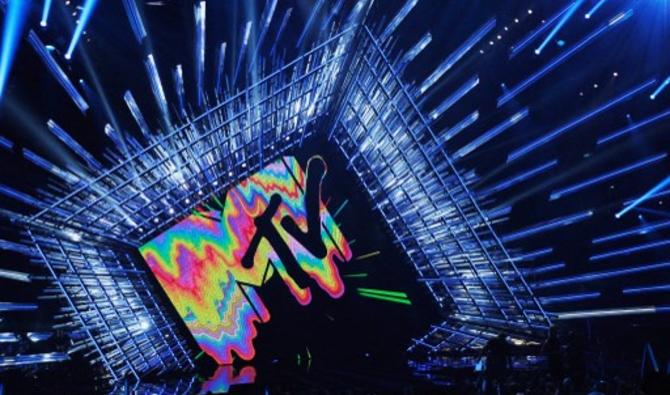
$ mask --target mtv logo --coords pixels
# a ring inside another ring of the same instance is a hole
[[[257,334],[256,323],[267,323],[272,315],[255,290],[277,275],[286,286],[290,295],[301,305],[310,304],[314,283],[332,298],[339,298],[344,292],[344,285],[337,266],[352,259],[352,253],[348,243],[321,199],[321,185],[327,170],[325,162],[321,157],[316,156],[309,159],[305,173],[294,157],[284,157],[268,165],[227,192],[224,200],[214,199],[213,203],[197,210],[191,215],[140,248],[142,255],[203,351],[214,358],[220,364],[230,364],[235,359],[234,354],[245,360],[251,360],[255,354],[253,340]]]

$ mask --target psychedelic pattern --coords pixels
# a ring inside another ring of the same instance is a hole
[[[245,360],[251,360],[255,354],[253,340],[257,335],[256,323],[267,323],[271,314],[255,290],[275,275],[279,276],[297,302],[303,305],[309,304],[313,296],[309,283],[315,283],[332,298],[339,298],[345,291],[337,264],[351,260],[352,254],[349,245],[321,199],[320,186],[326,172],[325,162],[319,156],[309,159],[306,174],[294,157],[284,157],[268,165],[227,192],[224,201],[214,199],[221,207],[215,209],[209,206],[197,210],[191,215],[140,248],[140,252],[202,349],[220,364],[232,364],[235,355]]]

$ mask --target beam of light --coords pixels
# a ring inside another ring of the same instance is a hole
[[[138,43],[141,43],[147,34],[137,5],[136,0],[123,0],[123,4],[131,26],[131,28]]]
[[[30,2],[23,0],[9,0],[6,9],[3,29],[2,46],[0,52],[0,99],[3,97],[16,52],[27,16],[28,7]]]
[[[564,133],[593,118],[623,102],[632,98],[639,93],[653,84],[656,80],[652,79],[638,85],[595,109],[588,112],[577,117],[524,146],[510,153],[507,159],[507,164],[522,157],[553,140]]]
[[[565,312],[556,313],[558,320],[581,319],[619,316],[646,314],[665,313],[670,313],[670,306],[643,306],[641,307],[613,308],[581,311]]]
[[[31,30],[28,35],[28,41],[35,51],[45,64],[50,72],[72,100],[81,112],[85,112],[90,108],[88,104],[72,83],[63,70],[58,64],[34,31]]]
[[[80,179],[69,172],[62,169],[49,161],[29,150],[24,147],[22,151],[24,157],[35,165],[73,185],[74,185],[80,182]]]
[[[252,72],[252,69],[256,63],[257,56],[263,44],[273,17],[277,4],[277,0],[270,0],[267,2],[263,12],[263,22],[261,26],[261,31],[258,38],[254,49],[251,58],[249,65],[248,72]]]
[[[599,292],[587,292],[585,293],[577,293],[561,295],[547,296],[543,296],[539,298],[541,302],[545,305],[560,303],[581,301],[590,299],[594,299],[600,297],[601,293]]]
[[[426,32],[422,37],[414,46],[404,53],[399,63],[399,68],[401,68],[413,61],[432,41],[432,36],[430,32]]]
[[[539,289],[557,286],[595,281],[607,278],[622,276],[638,273],[665,269],[670,268],[670,262],[662,262],[660,263],[646,264],[619,269],[607,270],[560,278],[539,282],[532,285],[532,289]]]
[[[494,18],[488,21],[483,25],[452,53],[424,80],[419,89],[419,93],[423,94],[432,86],[448,71],[486,35],[496,26],[496,19]]]
[[[667,153],[661,153],[644,159],[640,161],[619,168],[602,174],[578,183],[555,191],[550,194],[549,200],[552,201],[577,192],[586,188],[609,180],[618,176],[623,175],[659,162],[667,157]]]
[[[270,52],[270,56],[274,56],[278,46],[281,41],[282,35],[285,30],[292,13],[293,8],[288,8],[285,12],[279,27],[275,35],[275,39]]]
[[[195,42],[194,46],[195,50],[195,75],[197,94],[197,105],[202,107],[205,94],[203,86],[204,78],[205,56],[205,29],[206,7],[206,1],[201,1],[194,6],[195,28]]]
[[[2,278],[26,283],[31,282],[30,274],[21,272],[3,269],[0,269],[0,278]]]
[[[309,32],[311,30],[312,26],[324,3],[324,0],[318,0],[317,5],[313,6],[312,11],[297,41],[296,46],[297,50],[301,47],[306,36]]]
[[[562,28],[566,24],[581,5],[583,4],[584,0],[575,0],[572,4],[567,12],[563,15],[559,21],[552,30],[535,51],[535,55],[540,55],[543,50],[548,44]]]
[[[505,242],[509,242],[514,241],[540,233],[548,231],[553,229],[570,225],[584,220],[591,217],[593,214],[592,210],[586,211],[546,221],[506,235],[502,236],[502,240]]]
[[[336,218],[340,212],[344,209],[347,204],[349,200],[347,199],[345,199],[339,207],[334,213],[332,216],[334,218]]]
[[[670,185],[670,176],[668,176],[641,196],[625,207],[620,211],[615,214],[615,218],[620,218],[628,212],[642,203],[649,199],[655,194],[663,189],[669,185]]]
[[[391,21],[387,25],[385,29],[379,37],[379,40],[382,42],[386,41],[407,16],[416,5],[418,2],[418,0],[409,0],[405,2],[405,3]]]
[[[609,21],[605,23],[583,39],[559,55],[519,84],[506,92],[498,98],[497,106],[501,107],[519,94],[524,91],[555,68],[583,49],[590,44],[597,38],[631,16],[633,12],[632,9],[624,13],[618,14]]]
[[[584,15],[585,19],[589,19],[596,13],[598,9],[602,7],[607,0],[600,0]]]
[[[454,92],[450,95],[432,111],[429,113],[429,118],[433,120],[437,120],[441,115],[459,101],[480,83],[479,75],[475,75],[467,81]]]
[[[657,88],[650,96],[650,100],[655,100],[658,96],[670,83],[670,76],[668,76]]]
[[[513,126],[528,116],[529,112],[528,108],[526,107],[513,115],[493,128],[481,135],[470,143],[458,150],[453,156],[455,160],[465,156],[490,140],[494,138],[509,128]]]
[[[223,42],[220,47],[217,58],[216,79],[215,92],[218,98],[223,92],[223,82],[225,66],[225,60],[227,44],[226,42]]]
[[[99,0],[86,0],[83,6],[82,12],[78,22],[76,26],[67,51],[65,55],[65,59],[71,59],[72,55],[91,16]]]
[[[663,240],[640,244],[632,247],[630,247],[612,250],[599,254],[594,255],[589,257],[589,261],[596,261],[629,254],[656,248],[663,247],[670,245],[670,240],[667,239]]]
[[[344,277],[347,278],[366,278],[368,277],[368,273],[354,273],[350,274],[346,274],[342,276]]]
[[[479,193],[480,196],[485,196],[493,193],[497,193],[531,178],[552,168],[559,162],[555,159],[539,165],[539,166],[532,168],[517,175],[508,178],[488,188],[482,189]]]
[[[597,140],[597,145],[603,144],[611,141],[623,136],[627,134],[636,132],[640,129],[655,122],[659,121],[668,117],[670,117],[670,110],[666,110],[638,122],[629,125],[625,127],[607,135]]]
[[[40,25],[40,26],[45,27],[47,26],[48,19],[51,7],[52,1],[53,0],[44,0],[43,8],[41,16]]]
[[[605,242],[617,240],[631,236],[642,235],[657,231],[658,230],[668,228],[670,227],[670,221],[661,221],[649,224],[645,224],[628,230],[610,234],[593,239],[592,242],[594,244],[600,244]]]
[[[239,52],[233,80],[232,84],[235,85],[237,82],[239,74],[246,52],[251,32],[252,22],[248,21],[245,26],[243,34],[243,38]]]
[[[550,18],[543,24],[538,28],[527,35],[521,39],[510,48],[510,52],[509,59],[511,59],[527,47],[538,37],[551,27],[565,12],[569,10],[572,5],[568,3],[568,5],[555,14]]]
[[[643,286],[623,288],[622,293],[626,295],[633,294],[653,293],[658,292],[666,292],[670,291],[670,284],[661,284],[663,285]]]
[[[362,260],[370,258],[376,256],[380,254],[380,251],[377,250],[357,257],[356,256],[355,260]]]

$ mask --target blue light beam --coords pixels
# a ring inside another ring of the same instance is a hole
[[[670,83],[670,76],[668,76],[657,88],[650,96],[650,100],[655,100],[658,96]]]
[[[81,16],[77,24],[73,35],[67,51],[65,55],[65,59],[71,59],[73,53],[76,46],[79,41],[84,30],[99,0],[86,0],[86,2],[84,3]]]
[[[615,215],[616,219],[620,218],[628,212],[647,200],[649,199],[655,194],[670,184],[670,176],[668,176],[648,191],[617,213]]]
[[[10,0],[7,7],[3,29],[2,48],[0,52],[0,99],[3,96],[16,52],[21,33],[26,19],[29,2],[22,0]]]
[[[540,55],[543,50],[561,29],[570,19],[582,4],[584,0],[575,0],[572,4],[567,12],[562,16],[560,20],[555,26],[549,34],[543,41],[538,48],[535,49],[535,54]]]

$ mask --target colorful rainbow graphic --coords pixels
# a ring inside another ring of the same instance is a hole
[[[253,257],[253,265],[243,265],[242,260],[257,230],[254,220],[265,212],[273,195],[279,195],[281,202],[271,219],[271,223],[293,255],[300,269],[331,297],[338,298],[344,293],[344,286],[336,263],[349,261],[352,257],[349,245],[318,195],[321,239],[326,249],[325,257],[319,258],[287,232],[281,224],[283,218],[290,217],[302,232],[309,232],[305,194],[308,176],[294,157],[284,157],[268,165],[227,192],[222,210],[199,210],[140,248],[140,252],[202,349],[220,364],[231,364],[235,355],[245,360],[251,360],[255,354],[253,340],[257,334],[256,322],[267,323],[270,319],[270,313],[255,290],[277,273],[297,302],[304,306],[310,303],[312,296],[311,287],[300,287],[267,239],[261,239]],[[308,163],[308,174],[311,161],[324,161],[319,157],[312,157]]]

